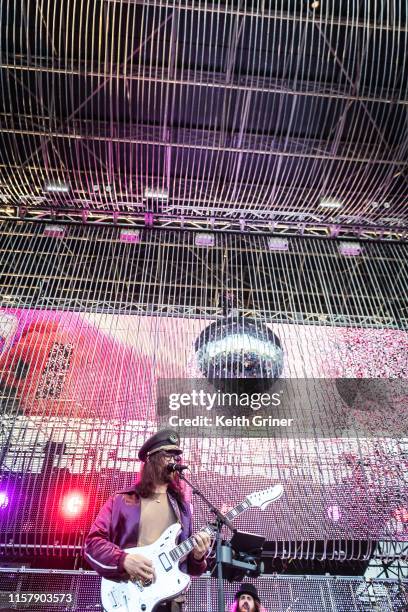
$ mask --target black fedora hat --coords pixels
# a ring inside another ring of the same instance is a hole
[[[241,583],[240,587],[236,594],[235,595],[235,600],[238,600],[242,594],[248,594],[252,596],[254,600],[258,601],[260,604],[260,601],[256,587],[253,584],[249,583]]]

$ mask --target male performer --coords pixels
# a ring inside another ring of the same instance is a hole
[[[120,491],[112,496],[101,509],[85,541],[85,558],[100,575],[108,579],[117,581],[136,580],[151,580],[155,578],[152,562],[142,555],[125,553],[123,549],[138,546],[146,546],[155,542],[170,525],[178,521],[182,527],[180,541],[187,539],[192,534],[192,519],[190,505],[185,501],[183,484],[177,473],[168,469],[169,464],[179,461],[182,451],[179,445],[179,437],[175,431],[168,429],[158,432],[147,440],[140,449],[138,456],[143,464],[138,482],[132,488]],[[205,533],[200,531],[195,537],[195,546],[185,561],[180,564],[180,569],[191,575],[200,575],[207,569],[206,557],[210,544],[210,537]],[[184,596],[179,596],[172,602],[167,602],[156,607],[157,612],[181,612]]]
[[[240,588],[235,595],[234,602],[229,612],[267,612],[265,608],[261,604],[256,587],[250,583],[241,583]]]

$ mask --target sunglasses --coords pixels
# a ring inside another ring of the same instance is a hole
[[[174,462],[179,463],[182,461],[182,458],[180,454],[173,453],[171,452],[163,451],[163,456],[167,459],[172,459]]]

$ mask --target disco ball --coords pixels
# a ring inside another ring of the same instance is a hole
[[[276,379],[281,375],[283,368],[283,350],[279,338],[265,325],[256,320],[240,317],[235,318],[227,317],[227,318],[213,322],[202,331],[195,343],[196,362],[200,373],[210,380],[217,379]]]

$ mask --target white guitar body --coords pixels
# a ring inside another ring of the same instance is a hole
[[[165,530],[159,539],[152,544],[148,546],[125,549],[126,553],[138,554],[155,561],[154,566],[156,577],[155,582],[146,587],[139,583],[135,584],[131,581],[116,583],[102,577],[101,592],[102,604],[105,610],[121,612],[127,611],[136,612],[151,612],[157,604],[172,599],[186,590],[190,582],[190,577],[179,569],[179,560],[173,562],[170,557],[170,552],[175,546],[181,527],[179,523],[175,523]]]
[[[190,576],[179,570],[179,563],[187,556],[194,546],[194,536],[177,545],[177,539],[181,531],[181,526],[178,522],[168,528],[154,543],[148,546],[124,549],[128,553],[139,554],[151,560],[155,571],[156,577],[152,583],[145,584],[130,581],[116,582],[102,577],[101,590],[102,604],[105,612],[154,612],[155,607],[164,601],[173,599],[185,591],[190,583]],[[226,516],[230,521],[252,506],[265,510],[268,505],[282,496],[283,492],[283,485],[276,485],[267,489],[248,495],[243,502],[228,512]],[[202,529],[213,536],[215,531],[208,525]]]

